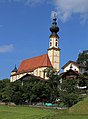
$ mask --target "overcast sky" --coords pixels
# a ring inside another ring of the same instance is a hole
[[[47,53],[47,50],[49,46],[49,37],[50,33],[49,29],[52,23],[52,19],[53,13],[56,13],[58,18],[57,22],[60,29],[60,31],[58,34],[60,37],[59,42],[59,46],[61,49],[61,67],[69,60],[76,60],[79,53],[83,51],[88,49],[88,0],[0,0],[0,79],[7,78],[9,78],[11,70],[13,70],[15,64],[16,64],[18,68],[22,60],[26,59],[43,54]]]

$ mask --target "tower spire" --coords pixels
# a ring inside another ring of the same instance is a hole
[[[15,66],[13,70],[11,71],[13,72],[17,72],[17,68],[15,63]]]
[[[50,27],[50,31],[53,33],[49,36],[52,37],[53,36],[54,37],[58,37],[59,38],[58,34],[56,33],[59,32],[59,27],[57,25],[56,19],[57,21],[56,15],[54,15],[53,22],[52,21],[52,26]]]
[[[54,14],[53,19],[52,26],[50,28],[51,34],[49,38],[50,38],[49,46],[48,53],[49,58],[53,67],[58,71],[60,71],[60,48],[58,47],[59,43],[59,37],[57,33],[59,32],[59,27],[57,25],[57,21],[56,23],[57,17],[56,19],[56,14]]]

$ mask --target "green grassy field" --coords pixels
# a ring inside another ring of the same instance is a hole
[[[86,114],[87,115],[83,114],[70,114],[69,115],[68,110],[63,110],[49,109],[40,108],[28,107],[18,106],[14,107],[8,106],[0,106],[0,119],[88,119],[88,115]]]
[[[82,99],[84,100],[77,103],[77,104],[73,106],[69,109],[69,113],[76,114],[88,114],[88,97],[84,99]]]

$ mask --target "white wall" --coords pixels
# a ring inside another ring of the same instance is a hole
[[[44,78],[44,70],[48,67],[40,67],[42,68],[38,68],[33,71],[34,72],[29,72],[16,75],[11,76],[10,78],[10,82],[13,82],[19,79],[25,75],[28,74],[32,74],[36,76],[38,76],[42,78]],[[45,73],[45,77],[46,81],[48,78],[47,78]]]
[[[65,69],[64,67],[64,72],[68,71],[69,70],[71,65],[72,65],[72,70],[77,71],[79,72],[79,68],[75,65],[72,63],[70,63]]]

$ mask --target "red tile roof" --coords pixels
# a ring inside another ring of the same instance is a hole
[[[27,72],[30,71],[28,72],[32,71],[37,68],[42,67],[47,67],[52,66],[52,65],[49,59],[48,54],[44,54],[44,55],[39,56],[25,60],[22,61],[18,69],[18,72],[17,73],[23,72]]]

